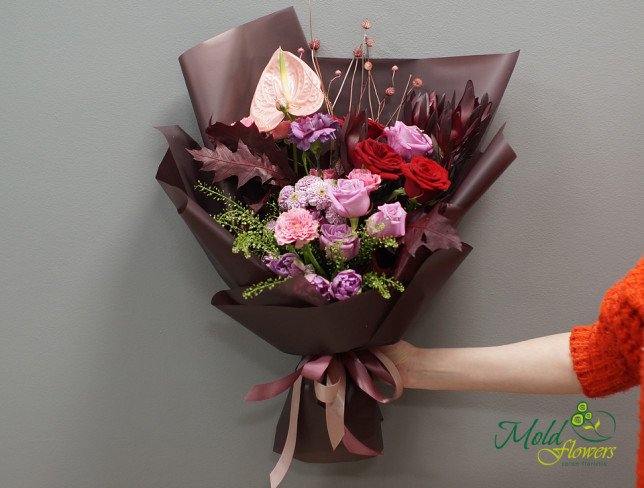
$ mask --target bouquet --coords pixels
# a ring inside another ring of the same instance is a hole
[[[397,399],[403,391],[395,365],[375,347],[398,341],[472,249],[460,239],[456,227],[460,219],[516,157],[499,130],[483,152],[478,148],[498,106],[517,59],[518,53],[429,59],[375,59],[370,21],[363,20],[361,39],[348,60],[319,57],[320,39],[305,37],[292,7],[236,28],[190,49],[179,58],[204,142],[203,148],[176,126],[160,128],[169,145],[156,177],[229,288],[214,294],[212,304],[282,352],[302,357],[293,373],[278,380],[251,388],[246,400],[263,400],[290,390],[277,426],[273,450],[282,454],[271,476],[271,486],[280,484],[293,457],[309,462],[352,461],[382,454],[379,404]],[[383,393],[376,384],[391,384],[391,393]]]

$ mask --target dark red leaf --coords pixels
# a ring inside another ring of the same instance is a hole
[[[295,176],[292,169],[289,164],[287,154],[284,150],[277,147],[272,136],[260,132],[254,123],[247,127],[239,121],[231,125],[218,122],[209,125],[205,132],[214,147],[218,144],[223,144],[233,152],[237,151],[238,145],[240,141],[244,143],[252,153],[256,156],[266,155],[270,160],[274,164],[279,167],[291,184],[295,181]]]
[[[367,128],[368,130],[367,116],[365,111],[359,112],[352,112],[345,116],[343,124],[338,135],[338,141],[340,146],[342,163],[345,173],[349,172],[353,169],[352,158],[356,145],[367,137]]]
[[[196,150],[187,149],[194,159],[203,163],[201,171],[214,171],[213,182],[220,182],[232,176],[237,177],[237,188],[241,187],[254,177],[259,177],[262,183],[270,182],[277,185],[284,185],[286,178],[281,169],[271,163],[266,155],[254,156],[243,141],[239,141],[237,151],[233,152],[223,144],[216,145],[215,149],[203,148]]]
[[[410,216],[406,226],[405,236],[403,238],[403,243],[407,252],[413,257],[420,247],[425,247],[431,251],[453,248],[460,250],[462,249],[462,243],[458,233],[452,224],[451,220],[439,212],[440,205],[436,205],[429,213],[420,213]]]

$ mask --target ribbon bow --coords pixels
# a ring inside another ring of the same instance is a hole
[[[294,455],[297,435],[297,428],[303,378],[313,381],[316,398],[325,405],[326,422],[329,439],[334,451],[341,442],[348,451],[355,454],[374,457],[383,454],[366,446],[349,431],[344,422],[346,383],[346,371],[359,388],[379,403],[388,403],[400,397],[403,390],[401,377],[394,363],[382,353],[376,350],[365,350],[332,355],[308,356],[302,359],[293,373],[272,382],[253,386],[245,397],[245,401],[260,401],[275,397],[292,387],[292,392],[288,431],[284,447],[276,465],[270,474],[271,488],[276,488],[286,475]],[[385,396],[374,384],[374,377],[394,387],[392,396]]]

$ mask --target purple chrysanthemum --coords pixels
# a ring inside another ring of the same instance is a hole
[[[347,220],[346,218],[338,214],[332,206],[329,206],[325,212],[325,218],[328,223],[333,224],[346,224]]]
[[[279,193],[278,198],[278,205],[280,210],[284,211],[288,210],[287,201],[293,193],[295,191],[293,185],[287,185],[282,188]]]
[[[316,113],[310,116],[302,117],[292,122],[289,131],[289,142],[294,143],[301,151],[307,151],[314,142],[318,140],[323,143],[335,138],[335,132],[339,125],[338,121],[333,119],[334,118],[327,114]]]
[[[294,187],[296,191],[306,192],[310,186],[318,182],[322,181],[322,179],[316,176],[312,175],[308,175],[301,178],[295,183]]]
[[[329,190],[329,184],[323,180],[319,179],[317,181],[312,183],[306,190],[306,194],[308,205],[315,207],[320,210],[323,210],[329,207],[330,201],[328,192]]]
[[[307,204],[306,193],[301,191],[293,191],[285,200],[284,204],[286,209],[286,211],[297,208],[306,208]]]

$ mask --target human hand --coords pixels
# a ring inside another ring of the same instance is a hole
[[[377,349],[388,357],[396,366],[402,378],[404,387],[408,387],[412,386],[412,372],[414,365],[414,357],[417,351],[417,348],[411,344],[405,341],[400,341],[395,344],[377,347]]]

